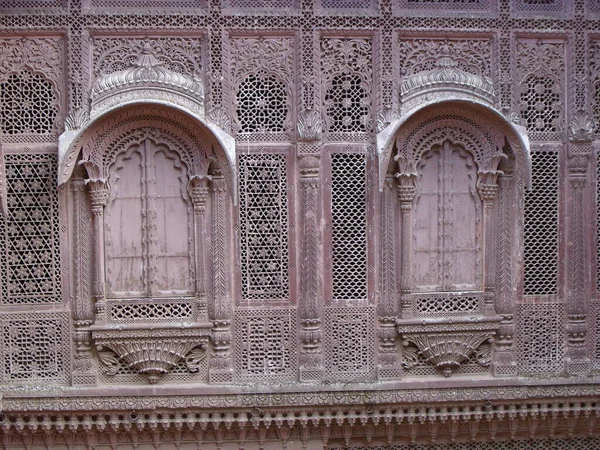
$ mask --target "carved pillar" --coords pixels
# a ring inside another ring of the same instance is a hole
[[[489,316],[495,315],[494,301],[495,287],[495,261],[494,257],[496,253],[495,248],[495,220],[494,208],[498,190],[497,179],[501,172],[493,170],[488,171],[483,171],[479,173],[478,191],[483,204],[483,254],[484,258],[483,271],[483,279],[485,295],[484,300],[484,315]]]
[[[587,324],[588,300],[590,296],[588,278],[586,268],[590,266],[587,262],[585,246],[586,235],[584,201],[588,170],[589,154],[592,146],[588,143],[570,143],[569,148],[569,158],[568,162],[569,176],[569,194],[570,220],[568,224],[568,256],[567,260],[568,268],[566,308],[567,316],[567,345],[565,362],[567,375],[583,375],[590,372],[590,362],[586,346],[587,340]]]
[[[492,368],[494,376],[498,377],[517,376],[517,365],[514,355],[514,337],[515,333],[514,318],[514,298],[513,259],[513,251],[514,209],[514,174],[502,174],[498,179],[498,186],[496,224],[496,269],[497,277],[495,282],[496,286],[496,312],[502,318],[496,335],[493,368]]]
[[[398,298],[396,274],[396,219],[395,182],[393,174],[388,174],[385,180],[381,198],[380,221],[379,268],[379,289],[380,296],[378,302],[379,327],[377,333],[379,344],[379,356],[378,379],[387,379],[400,378],[402,374],[402,368],[398,355],[398,335],[395,327],[398,314]]]
[[[70,185],[73,216],[72,223],[73,239],[72,243],[73,279],[73,308],[74,330],[75,352],[72,381],[74,386],[96,386],[96,372],[94,366],[92,354],[90,325],[94,322],[94,314],[90,289],[90,250],[89,207],[86,196],[84,180],[80,178],[73,178]]]
[[[417,173],[412,164],[408,163],[404,158],[396,156],[399,171],[396,173],[398,197],[400,202],[401,222],[401,243],[402,247],[401,254],[401,292],[402,296],[401,307],[402,308],[401,315],[404,320],[413,316],[411,302],[406,299],[408,293],[410,294],[412,282],[412,268],[411,264],[412,254],[412,203],[415,198]]]
[[[104,241],[104,207],[106,206],[109,196],[109,191],[105,179],[87,179],[85,182],[89,190],[91,205],[93,225],[93,240],[94,244],[93,255],[94,267],[93,273],[92,296],[94,300],[95,307],[96,323],[106,321],[105,310],[105,294]]]
[[[218,169],[213,174],[211,184],[211,230],[210,273],[211,277],[210,296],[208,300],[208,309],[209,319],[213,324],[212,336],[213,350],[209,362],[209,382],[214,383],[229,383],[233,381],[233,370],[231,350],[231,343],[232,339],[231,326],[230,270],[230,244],[229,229],[227,217],[227,196],[226,181]]]
[[[207,314],[205,276],[205,254],[207,238],[207,234],[205,212],[209,189],[208,182],[211,178],[210,176],[192,176],[188,187],[194,210],[194,251],[195,257],[194,261],[195,269],[195,279],[196,283],[195,287],[198,311],[198,321],[204,321],[208,320]]]
[[[322,291],[320,247],[319,243],[322,242],[320,220],[319,214],[321,210],[320,203],[320,154],[316,153],[301,154],[306,150],[311,151],[320,149],[318,145],[310,146],[307,150],[303,144],[299,144],[300,188],[301,227],[300,238],[299,314],[301,323],[300,338],[301,343],[300,358],[300,381],[307,381],[320,380],[323,376],[324,370],[322,341],[323,337],[322,324]]]

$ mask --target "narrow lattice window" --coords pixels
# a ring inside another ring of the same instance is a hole
[[[518,333],[520,345],[518,345],[519,359],[518,357],[520,371],[524,373],[552,373],[560,370],[563,362],[564,316],[564,304],[547,303],[539,304],[518,305]]]
[[[58,198],[55,180],[57,159],[55,155],[5,155],[8,212],[7,217],[0,219],[0,247],[4,253],[0,261],[2,277],[2,304],[40,303],[56,303],[61,301]]]
[[[369,97],[362,85],[360,76],[347,74],[337,76],[333,78],[330,88],[325,97],[325,103],[327,110],[327,114],[330,118],[329,129],[330,132],[363,132],[367,131],[366,122],[367,124],[369,109]]]
[[[600,153],[597,153],[596,158],[596,234],[597,238],[596,247],[596,252],[597,257],[596,264],[596,275],[597,277],[596,282],[597,288],[596,286],[597,297],[600,297]]]
[[[600,79],[594,86],[593,91],[593,99],[594,103],[593,106],[593,110],[595,126],[595,132],[600,135]]]
[[[58,112],[56,95],[51,84],[39,75],[24,71],[19,74],[10,75],[6,80],[0,83],[0,134],[47,134],[53,131],[54,123]]]
[[[525,193],[525,246],[524,250],[525,268],[524,295],[542,295],[557,294],[558,290],[557,282],[558,270],[558,194],[559,180],[558,153],[550,151],[539,152],[532,152],[532,190]]]
[[[352,300],[365,299],[367,295],[367,255],[366,248],[367,244],[366,223],[366,171],[365,158],[363,154],[335,153],[331,157],[331,184],[332,244],[332,276],[333,300]]]
[[[557,121],[560,116],[560,95],[555,82],[550,76],[530,76],[525,81],[526,89],[521,93],[522,111],[522,117],[525,119],[527,128],[530,132],[557,132]]]
[[[246,300],[271,300],[288,298],[288,215],[286,161],[285,155],[240,155],[240,232],[242,287],[242,298]]]
[[[288,100],[284,84],[274,76],[268,76],[263,74],[249,76],[240,84],[237,96],[237,114],[240,125],[240,132],[244,133],[259,132],[280,132],[284,131],[284,126],[288,113]]]

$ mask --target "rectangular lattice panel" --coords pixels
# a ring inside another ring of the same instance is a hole
[[[554,295],[558,293],[558,231],[559,165],[559,156],[557,151],[537,151],[532,153],[532,189],[525,192],[525,215],[524,248],[525,271],[524,282],[524,295]]]
[[[153,298],[151,299],[129,299],[107,300],[106,307],[108,321],[115,322],[157,322],[190,321],[195,320],[197,313],[195,301],[191,299],[165,299]]]
[[[525,440],[500,441],[490,442],[466,442],[435,444],[409,444],[369,446],[337,447],[330,446],[329,450],[593,450],[600,449],[600,436],[589,437]]]
[[[240,243],[242,282],[242,300],[277,300],[288,299],[289,294],[288,277],[288,213],[286,159],[285,155],[269,154],[260,155],[240,155]]]
[[[282,9],[299,8],[299,0],[223,0],[222,5],[223,8],[232,8],[255,9]]]
[[[374,308],[368,307],[362,307],[356,308],[347,307],[343,308],[325,308],[325,341],[327,378],[333,380],[348,380],[365,381],[373,379],[375,374],[374,359],[374,333],[375,327]]]
[[[45,8],[63,8],[67,6],[67,0],[5,0],[4,2],[0,2],[0,11],[2,11],[6,8],[7,9],[14,9]]]
[[[518,356],[519,372],[526,374],[545,373],[549,374],[561,372],[563,364],[564,324],[564,304],[556,303],[542,303],[538,304],[523,304],[518,306],[518,319],[517,323],[518,337]]]
[[[596,158],[596,224],[596,288],[596,297],[600,297],[600,153],[596,153]]]
[[[490,0],[397,0],[399,11],[406,10],[419,10],[424,11],[428,10],[437,11],[454,11],[458,10],[463,11],[487,11],[490,7]]]
[[[0,263],[2,279],[2,304],[9,305],[32,303],[57,303],[61,301],[60,295],[61,289],[59,241],[59,214],[58,195],[55,178],[57,169],[57,159],[55,155],[30,154],[6,155],[4,160],[6,176],[8,215],[0,218],[0,247],[3,253]]]
[[[207,0],[89,0],[89,6],[93,8],[114,8],[123,9],[132,8],[130,9],[149,8],[170,9],[193,8],[207,8]]]
[[[592,368],[596,371],[600,370],[600,303],[592,303],[590,306],[589,317],[590,343],[591,341],[590,354],[590,358],[592,362]]]
[[[331,250],[332,266],[332,297],[334,301],[347,300],[361,300],[367,298],[367,249],[366,196],[366,169],[365,158],[364,154],[344,153],[332,153],[331,158],[331,217],[332,227],[331,232],[332,246]]]
[[[265,310],[261,311],[235,311],[236,368],[237,378],[241,381],[262,381],[267,382],[271,380],[291,380],[296,378],[297,357],[296,346],[296,331],[295,310]]]
[[[2,382],[28,383],[33,382],[42,383],[67,382],[70,372],[70,348],[69,313],[65,312],[53,313],[8,314],[0,316],[1,336],[1,352],[2,360],[0,377]]]
[[[568,0],[513,0],[513,6],[515,11],[522,13],[547,14],[555,15],[557,14],[566,13],[566,8]]]
[[[319,7],[327,9],[367,9],[373,7],[373,0],[317,0],[314,7]]]

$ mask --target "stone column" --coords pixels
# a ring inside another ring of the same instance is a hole
[[[188,187],[193,206],[194,214],[194,249],[195,285],[196,299],[198,311],[198,322],[204,322],[208,321],[207,313],[205,256],[207,237],[207,232],[205,212],[209,190],[208,183],[212,177],[205,175],[201,176],[191,176]]]
[[[378,379],[393,379],[400,378],[403,373],[399,358],[398,339],[396,324],[399,308],[396,269],[396,248],[397,244],[396,225],[396,215],[395,182],[393,174],[388,174],[385,180],[381,197],[380,223],[379,262],[379,283],[378,315],[379,327],[377,331],[379,347]]]
[[[209,382],[214,383],[231,383],[233,379],[233,367],[231,349],[231,343],[232,339],[231,326],[232,299],[230,294],[231,284],[230,268],[231,264],[229,223],[227,215],[227,194],[226,181],[218,168],[217,168],[213,173],[210,187],[211,193],[211,230],[210,269],[211,287],[207,305],[208,309],[209,320],[213,323],[212,337],[213,349],[209,362]]]
[[[484,299],[484,313],[487,317],[495,315],[495,286],[496,282],[495,277],[496,273],[495,268],[495,220],[494,208],[498,190],[497,179],[501,172],[493,170],[483,171],[479,173],[478,191],[483,204],[483,285],[485,294]]]
[[[90,241],[90,234],[89,223],[90,215],[86,192],[85,184],[83,179],[74,177],[70,182],[71,192],[73,238],[72,242],[73,280],[72,292],[73,296],[73,307],[75,354],[73,364],[73,372],[72,381],[74,386],[96,386],[96,374],[92,354],[90,325],[94,322],[94,313],[89,281],[91,256],[89,247]]]
[[[88,188],[90,197],[92,214],[93,228],[93,240],[94,244],[93,253],[93,273],[92,296],[94,300],[95,308],[95,322],[106,322],[105,283],[105,267],[104,244],[104,207],[106,206],[109,196],[109,190],[105,179],[87,179],[85,182]]]
[[[496,237],[496,302],[496,313],[502,317],[495,339],[494,359],[492,368],[494,376],[498,377],[517,376],[517,366],[514,354],[514,337],[515,333],[514,316],[514,301],[513,256],[514,252],[513,245],[513,232],[515,225],[514,216],[514,190],[513,173],[503,174],[498,178],[498,185],[496,225],[497,232]]]
[[[411,292],[412,278],[412,241],[413,237],[412,228],[412,205],[416,191],[416,184],[417,174],[413,165],[401,157],[397,156],[394,158],[397,162],[399,171],[395,175],[397,182],[397,190],[400,203],[401,221],[401,265],[400,272],[401,278],[400,282],[401,286],[401,318],[406,319],[413,317],[412,307],[412,303],[408,297]]]
[[[570,219],[568,223],[567,292],[566,304],[567,320],[566,328],[567,346],[565,357],[565,369],[568,375],[584,375],[589,373],[591,367],[587,349],[587,324],[588,302],[590,295],[588,267],[589,255],[586,255],[585,243],[587,234],[585,224],[585,216],[584,199],[586,191],[589,158],[591,151],[591,143],[573,142],[569,146],[568,168],[569,172],[569,190],[567,206],[570,210]]]
[[[300,240],[299,295],[300,339],[301,345],[299,363],[300,361],[300,381],[312,381],[322,379],[324,372],[323,350],[322,343],[323,338],[322,323],[323,302],[322,291],[322,268],[320,251],[322,239],[322,228],[320,224],[321,199],[320,192],[320,153],[315,153],[314,149],[319,150],[321,146],[299,144],[300,188],[300,215],[301,219]]]

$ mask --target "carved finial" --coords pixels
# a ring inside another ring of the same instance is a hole
[[[569,122],[569,140],[572,142],[589,142],[593,140],[594,127],[594,123],[590,115],[584,110],[578,110]]]

